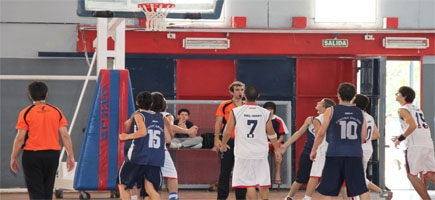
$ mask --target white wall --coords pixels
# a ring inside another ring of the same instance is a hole
[[[39,51],[70,52],[76,52],[75,45],[77,34],[77,24],[95,24],[97,19],[90,17],[79,17],[76,15],[77,5],[77,0],[0,0],[0,58],[36,58]],[[308,28],[325,28],[325,24],[314,23],[314,0],[226,0],[222,26],[230,27],[231,21],[231,16],[247,16],[247,28],[290,28],[293,16],[303,16],[307,17]],[[435,1],[431,0],[378,0],[379,9],[377,22],[372,26],[381,28],[383,17],[399,17],[399,28],[435,28]],[[336,26],[343,26],[341,23]]]
[[[424,111],[425,117],[426,122],[429,124],[433,138],[435,138],[435,97],[435,56],[425,56],[427,57],[423,57],[422,64],[422,102],[422,110]]]

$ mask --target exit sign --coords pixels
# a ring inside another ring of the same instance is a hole
[[[323,40],[322,41],[322,46],[325,47],[348,47],[348,40],[346,39],[325,39]]]

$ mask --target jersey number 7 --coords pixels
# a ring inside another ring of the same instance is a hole
[[[251,125],[251,128],[248,134],[247,133],[247,138],[254,138],[254,131],[257,125],[258,121],[259,120],[247,120],[247,124],[248,126]]]

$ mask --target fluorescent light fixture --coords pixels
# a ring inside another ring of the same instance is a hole
[[[183,40],[183,47],[186,49],[228,49],[230,46],[230,40],[226,38],[192,38],[188,37],[184,39]]]
[[[385,37],[383,40],[383,45],[385,48],[402,49],[425,49],[429,47],[429,40],[428,38],[414,37]]]

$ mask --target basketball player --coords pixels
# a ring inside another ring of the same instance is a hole
[[[140,92],[136,98],[136,104],[139,108],[139,111],[134,114],[130,129],[130,134],[122,133],[118,136],[120,140],[132,140],[128,149],[127,157],[125,159],[119,170],[118,177],[119,191],[123,200],[131,200],[131,195],[130,190],[144,177],[144,186],[148,197],[152,200],[160,199],[160,196],[158,192],[162,181],[161,168],[164,162],[164,148],[165,144],[164,139],[164,126],[164,119],[162,114],[151,111],[152,97],[149,92]]]
[[[224,132],[220,150],[225,153],[230,147],[227,144],[230,138],[232,130],[235,126],[234,152],[235,160],[232,183],[232,188],[247,188],[246,199],[250,200],[257,199],[256,186],[260,187],[259,188],[261,199],[268,199],[269,193],[269,187],[271,186],[270,173],[268,158],[269,144],[267,139],[270,140],[274,148],[275,160],[281,160],[282,156],[279,150],[277,140],[277,136],[273,128],[271,120],[272,116],[269,111],[257,105],[255,102],[259,95],[257,88],[253,86],[248,86],[244,92],[246,99],[245,105],[234,108],[231,113]]]
[[[425,182],[422,180],[428,180],[434,183],[435,181],[435,163],[433,143],[429,126],[425,121],[423,111],[418,108],[414,105],[412,103],[415,97],[415,92],[411,87],[405,86],[401,86],[396,94],[396,100],[400,103],[401,107],[399,108],[398,112],[403,133],[399,136],[392,139],[395,143],[396,149],[401,142],[405,141],[407,145],[407,149],[405,152],[405,156],[407,167],[407,176],[416,191],[422,199],[431,199],[428,193]],[[422,178],[417,177],[421,172]]]
[[[168,112],[166,112],[168,107],[165,99],[162,93],[158,92],[152,92],[153,99],[153,103],[152,108],[154,111],[162,113],[165,118],[169,122],[171,130],[165,131],[165,142],[170,143],[173,137],[175,132],[182,133],[193,134],[197,134],[198,126],[193,126],[189,129],[186,129],[173,124],[174,120],[173,115]],[[165,160],[164,165],[161,169],[163,177],[167,179],[167,185],[169,193],[168,200],[179,200],[178,193],[178,177],[176,168],[172,159],[169,152],[165,145]]]
[[[216,118],[214,130],[215,137],[213,150],[217,151],[220,155],[220,171],[218,183],[217,196],[217,200],[223,200],[228,198],[230,187],[230,179],[231,173],[233,169],[234,163],[234,155],[233,151],[234,143],[234,129],[228,142],[230,149],[225,152],[220,152],[221,140],[222,134],[230,115],[232,109],[239,106],[243,105],[243,96],[245,87],[244,83],[239,81],[235,81],[229,85],[229,91],[231,95],[231,99],[223,102],[218,106],[216,113]],[[246,188],[235,188],[235,193],[236,199],[241,200],[246,198]]]
[[[158,92],[152,92],[152,98],[153,102],[151,108],[153,111],[162,113],[165,118],[165,122],[167,120],[170,125],[170,129],[167,129],[166,122],[165,123],[165,143],[170,143],[175,131],[185,133],[191,134],[196,134],[198,128],[195,126],[189,129],[185,129],[175,125],[173,125],[174,118],[170,113],[166,112],[167,108],[166,101],[162,93]],[[165,145],[165,159],[163,167],[161,169],[163,178],[167,178],[167,186],[169,193],[168,200],[179,200],[178,193],[178,178],[176,169],[172,159]],[[128,131],[131,124],[131,118],[126,121],[126,126]],[[131,200],[137,199],[137,191],[132,192],[132,196]],[[141,191],[142,196],[144,196],[144,190]],[[128,152],[128,149],[124,151]]]
[[[325,162],[320,183],[317,189],[320,194],[327,196],[337,196],[345,180],[347,188],[347,195],[350,197],[358,196],[363,200],[370,199],[367,187],[365,183],[364,172],[362,160],[362,149],[361,144],[365,142],[367,127],[362,111],[358,108],[353,106],[351,102],[356,93],[355,86],[349,83],[341,83],[338,89],[338,94],[339,104],[325,110],[323,122],[316,136],[310,156],[310,160],[315,160],[318,148],[325,136],[328,143]]]
[[[364,116],[367,123],[367,133],[366,142],[362,144],[363,154],[363,160],[364,172],[366,173],[367,167],[369,161],[371,156],[372,156],[373,152],[372,140],[376,140],[380,138],[379,128],[376,126],[374,118],[366,112],[366,110],[369,104],[369,98],[366,96],[361,94],[357,94],[353,102],[355,106],[359,108],[364,112]],[[373,183],[367,179],[366,175],[365,173],[366,182],[368,189],[377,193],[378,193],[381,198],[385,198],[389,200],[392,199],[393,194],[391,191],[383,190]]]
[[[315,108],[319,114],[317,117],[313,116],[307,117],[304,123],[299,130],[294,133],[289,139],[281,148],[284,152],[288,147],[296,141],[306,132],[306,141],[301,154],[299,161],[299,166],[297,174],[296,179],[291,186],[290,190],[287,196],[284,200],[292,200],[294,195],[296,194],[302,184],[308,183],[306,190],[305,199],[310,199],[317,186],[320,179],[323,168],[324,162],[324,156],[326,152],[327,143],[321,145],[326,146],[322,148],[318,147],[318,154],[313,166],[313,161],[310,160],[310,155],[312,147],[314,142],[315,136],[315,130],[319,130],[320,125],[323,120],[323,114],[326,109],[336,104],[332,99],[325,98],[318,102],[317,103]],[[313,170],[312,166],[315,168]]]

